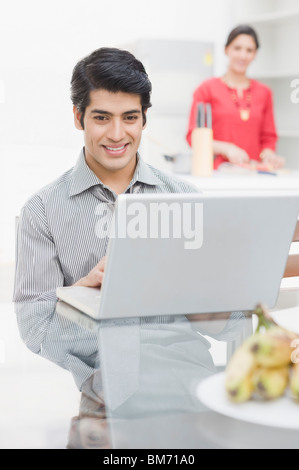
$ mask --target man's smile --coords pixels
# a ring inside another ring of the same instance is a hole
[[[129,145],[128,143],[126,144],[116,146],[110,145],[103,145],[103,146],[107,153],[114,155],[122,155],[126,150],[128,145]]]

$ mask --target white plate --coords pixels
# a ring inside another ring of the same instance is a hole
[[[197,389],[197,396],[202,403],[212,410],[232,418],[256,424],[288,429],[299,429],[299,403],[294,402],[291,397],[285,396],[272,401],[257,401],[251,400],[245,403],[235,404],[229,401],[226,395],[224,383],[225,373],[223,372],[209,377],[201,382]]]
[[[298,307],[294,307],[282,310],[276,311],[271,312],[271,316],[274,320],[276,322],[282,327],[299,334],[299,307],[297,306]]]

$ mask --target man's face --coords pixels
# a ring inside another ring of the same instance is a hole
[[[129,170],[134,171],[136,163],[136,156],[140,143],[142,132],[144,128],[142,112],[141,99],[139,95],[120,92],[114,93],[101,89],[90,92],[90,105],[85,109],[84,122],[84,130],[85,152],[86,161],[89,166],[98,176],[107,175],[124,170]],[[74,106],[75,126],[82,131],[82,126],[80,122],[81,114]]]

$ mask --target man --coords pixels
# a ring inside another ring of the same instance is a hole
[[[137,193],[193,192],[198,191],[186,183],[175,180],[143,162],[138,153],[142,132],[146,125],[147,110],[151,105],[150,100],[151,84],[142,63],[127,51],[111,48],[100,48],[78,62],[73,71],[71,83],[71,92],[75,126],[84,134],[84,145],[76,165],[53,183],[42,189],[27,202],[21,212],[18,226],[16,272],[14,294],[14,302],[28,302],[56,299],[56,287],[66,285],[99,286],[102,282],[108,238],[99,234],[100,213],[99,204],[109,208],[111,218],[118,193]]]
[[[29,349],[67,369],[73,374],[76,383],[82,394],[80,408],[80,419],[105,417],[105,408],[102,397],[101,373],[98,360],[98,338],[96,334],[87,331],[83,333],[61,321],[55,313],[57,287],[71,285],[100,286],[103,278],[108,237],[107,225],[111,223],[115,203],[120,193],[176,193],[197,192],[196,188],[170,177],[145,163],[138,153],[142,132],[146,125],[147,111],[150,106],[151,83],[141,62],[127,51],[111,48],[100,48],[78,62],[73,71],[71,82],[71,95],[73,106],[74,122],[77,129],[83,132],[84,145],[76,165],[30,198],[23,207],[18,222],[15,282],[13,299],[16,305],[16,313],[21,337]],[[102,218],[103,208],[107,211],[107,217]]]
[[[76,165],[30,198],[22,209],[18,224],[15,284],[13,297],[21,336],[29,349],[67,369],[73,374],[77,386],[82,393],[79,418],[84,420],[105,418],[105,406],[102,394],[101,368],[98,353],[98,334],[80,331],[54,314],[57,299],[56,290],[58,286],[80,285],[85,286],[100,286],[103,278],[108,240],[106,224],[110,225],[117,196],[122,193],[189,193],[199,191],[193,186],[173,178],[145,163],[138,153],[142,132],[146,125],[147,111],[150,106],[151,83],[141,62],[128,52],[113,48],[100,48],[78,62],[73,71],[71,83],[71,92],[75,127],[84,133],[84,145]],[[135,370],[139,355],[139,341],[134,343],[136,323],[126,327],[126,340],[132,356],[123,353],[124,336],[120,325],[118,330],[113,327],[113,343],[120,349],[114,352],[115,361],[110,360],[117,369],[118,385],[114,402],[121,402],[135,391]],[[154,316],[151,320],[156,325],[167,320]],[[128,375],[123,365],[122,358],[126,360]],[[105,221],[100,216],[104,213],[106,209]],[[175,323],[178,319],[170,319]]]

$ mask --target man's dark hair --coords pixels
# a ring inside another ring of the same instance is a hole
[[[140,95],[142,108],[143,123],[146,124],[146,116],[145,111],[151,106],[150,97],[152,86],[144,67],[142,63],[129,52],[115,48],[100,48],[78,62],[73,71],[71,82],[71,97],[73,105],[82,113],[81,122],[82,127],[84,128],[83,121],[86,108],[90,103],[90,92],[94,90],[101,89],[116,93],[121,92]]]
[[[232,30],[228,36],[227,41],[224,47],[228,47],[233,40],[238,36],[243,34],[248,35],[252,37],[255,43],[257,50],[259,47],[259,41],[258,36],[256,32],[251,26],[244,24],[243,24],[236,27]]]

